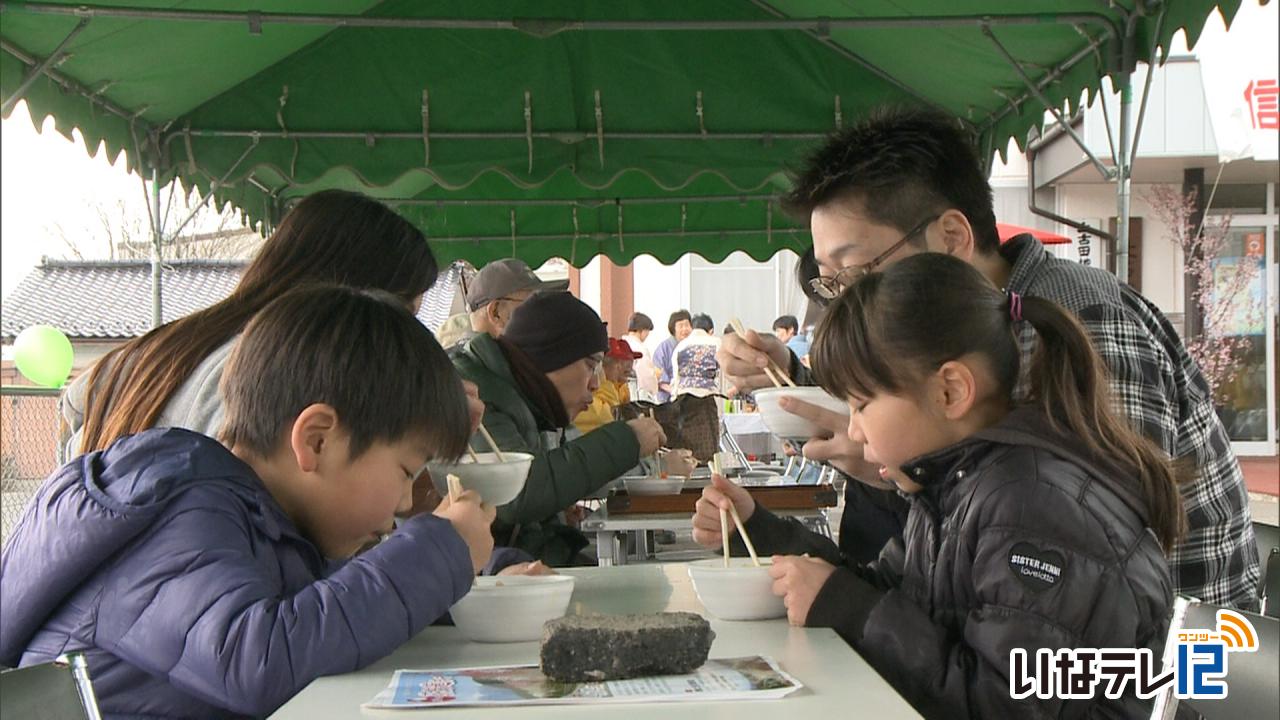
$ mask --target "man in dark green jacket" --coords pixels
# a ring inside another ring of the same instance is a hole
[[[588,306],[564,291],[536,294],[516,309],[501,339],[482,334],[471,339],[453,358],[460,375],[476,384],[485,407],[483,422],[502,450],[532,453],[534,458],[524,490],[514,501],[499,508],[493,528],[496,544],[520,548],[550,566],[565,566],[585,561],[578,555],[588,542],[581,533],[564,522],[561,514],[570,506],[637,465],[641,459],[653,454],[666,440],[659,424],[650,418],[611,422],[584,436],[565,435],[573,417],[590,404],[598,379],[596,370],[609,343],[606,330],[598,315]],[[485,447],[485,440],[473,437],[474,447]]]

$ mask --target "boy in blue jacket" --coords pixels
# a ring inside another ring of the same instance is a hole
[[[467,590],[491,554],[494,511],[471,492],[400,524],[388,538],[354,559],[347,559],[391,528],[394,514],[409,509],[412,483],[429,458],[454,459],[464,451],[470,425],[463,386],[442,348],[397,299],[379,293],[327,286],[294,291],[269,305],[247,326],[222,381],[227,417],[220,441],[175,428],[147,430],[72,461],[46,480],[16,528],[0,560],[0,665],[25,665],[49,661],[64,652],[82,651],[88,659],[104,716],[202,718],[269,714],[317,677],[356,670],[385,656],[446,612]]]

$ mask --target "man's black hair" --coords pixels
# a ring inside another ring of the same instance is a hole
[[[854,199],[871,220],[906,232],[931,215],[955,208],[965,215],[974,230],[976,248],[983,253],[994,253],[999,246],[991,190],[973,143],[956,118],[931,110],[916,108],[881,108],[856,124],[832,135],[825,144],[810,156],[802,170],[793,178],[794,188],[783,198],[783,208],[806,222],[815,208],[840,200]]]
[[[774,320],[772,324],[772,329],[778,329],[780,328],[788,330],[794,334],[799,332],[799,323],[796,317],[792,315],[783,315]]]

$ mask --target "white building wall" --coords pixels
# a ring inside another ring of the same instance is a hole
[[[768,331],[776,317],[785,313],[795,314],[793,307],[804,308],[785,292],[788,270],[794,268],[796,256],[790,252],[780,253],[767,261],[759,262],[744,253],[737,252],[728,256],[721,263],[713,264],[697,256],[689,256],[689,310],[693,313],[705,313],[711,316],[718,334],[733,316],[749,328]]]
[[[671,265],[664,265],[652,256],[642,254],[632,262],[633,275],[634,311],[647,314],[653,321],[655,328],[645,344],[652,351],[669,336],[666,327],[670,313],[688,306],[688,286],[683,280],[687,260],[683,259]]]
[[[597,255],[579,271],[579,298],[597,312],[601,313],[601,267],[600,256]],[[611,329],[611,334],[620,334]]]

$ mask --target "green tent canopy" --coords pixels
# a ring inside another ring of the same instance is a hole
[[[37,123],[52,115],[64,135],[79,127],[90,147],[127,152],[131,167],[208,192],[270,228],[298,198],[327,187],[359,190],[388,201],[426,231],[441,260],[466,259],[476,264],[514,255],[535,263],[560,255],[579,267],[601,252],[620,264],[646,252],[667,263],[690,251],[715,261],[738,249],[758,259],[809,244],[807,232],[781,211],[776,198],[787,189],[786,171],[829,132],[885,103],[933,105],[957,117],[989,158],[1040,124],[1047,102],[1071,107],[1110,73],[1122,72],[1183,28],[1192,44],[1215,7],[1230,20],[1239,0],[1110,1],[1090,0],[648,0],[644,2],[336,0],[109,0],[90,5],[77,2],[0,2],[0,93],[7,114],[21,96]]]

